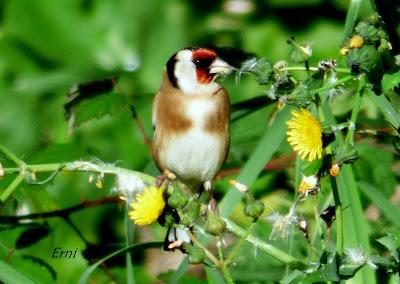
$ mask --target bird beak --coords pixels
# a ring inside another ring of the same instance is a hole
[[[210,66],[209,73],[211,74],[226,75],[230,73],[233,69],[233,67],[224,61],[218,58],[216,58]]]

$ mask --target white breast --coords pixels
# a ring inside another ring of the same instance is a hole
[[[216,106],[212,100],[199,99],[191,101],[185,112],[186,116],[191,119],[193,127],[188,131],[174,137],[166,148],[165,155],[165,161],[168,169],[183,180],[204,182],[213,179],[220,166],[221,157],[222,153],[221,149],[224,142],[216,135],[205,131],[204,126],[205,118],[209,112],[213,111]]]

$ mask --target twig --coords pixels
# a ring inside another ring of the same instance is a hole
[[[132,116],[136,123],[141,133],[143,138],[143,142],[149,149],[150,153],[152,153],[152,150],[151,141],[145,130],[144,126],[141,120],[138,115],[138,113],[134,104],[132,100],[132,102],[130,106],[132,114]],[[127,95],[127,93],[118,85],[116,80],[113,79],[112,82],[117,91],[124,95]]]
[[[219,267],[224,277],[226,282],[229,284],[234,284],[234,282],[230,273],[227,266],[228,265],[224,258],[221,246],[222,246],[222,242],[221,237],[218,237],[217,247],[219,258],[220,265]]]
[[[96,200],[89,201],[91,200],[85,200],[80,204],[64,209],[47,212],[35,213],[23,215],[15,216],[16,215],[10,216],[0,216],[0,223],[5,224],[11,224],[19,222],[24,220],[35,219],[47,218],[56,217],[66,218],[72,213],[86,208],[104,205],[109,204],[123,202],[118,196],[111,196],[100,199]]]
[[[124,168],[121,168],[111,164],[90,162],[86,161],[74,161],[76,162],[61,163],[47,164],[25,165],[25,169],[36,173],[43,172],[54,172],[58,170],[61,172],[80,172],[78,171],[87,172],[105,174],[112,174],[117,175],[123,173],[135,175],[146,183],[150,184],[154,183],[155,179],[153,176],[148,175],[141,172],[129,170]],[[18,167],[13,168],[3,168],[5,174],[12,173],[19,173],[21,169]],[[61,165],[64,165],[60,168],[60,167]]]
[[[233,259],[239,251],[242,245],[252,230],[255,224],[255,222],[253,222],[246,231],[246,233],[241,236],[239,240],[231,251],[226,259],[226,263],[228,264],[232,262],[233,260]]]

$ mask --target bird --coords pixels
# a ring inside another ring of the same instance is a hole
[[[154,132],[152,150],[155,162],[159,170],[169,179],[176,179],[186,188],[192,191],[198,190],[202,185],[206,191],[211,191],[211,182],[220,171],[228,155],[230,140],[229,135],[230,101],[228,93],[215,79],[220,76],[228,75],[234,68],[218,55],[218,50],[205,47],[185,48],[172,55],[164,68],[161,86],[154,99],[152,114],[152,121]]]

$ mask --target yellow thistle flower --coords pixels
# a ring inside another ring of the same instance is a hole
[[[292,110],[292,118],[287,122],[288,128],[287,136],[288,136],[287,140],[293,148],[300,155],[302,159],[306,159],[310,162],[318,158],[321,158],[322,152],[322,128],[320,122],[316,118],[312,116],[311,112],[306,109],[301,109],[300,111]]]
[[[151,186],[144,189],[143,193],[136,195],[135,201],[130,204],[133,210],[129,212],[129,217],[133,220],[135,224],[140,225],[147,225],[153,223],[161,214],[165,206],[165,202],[163,196],[163,191],[160,187]]]

